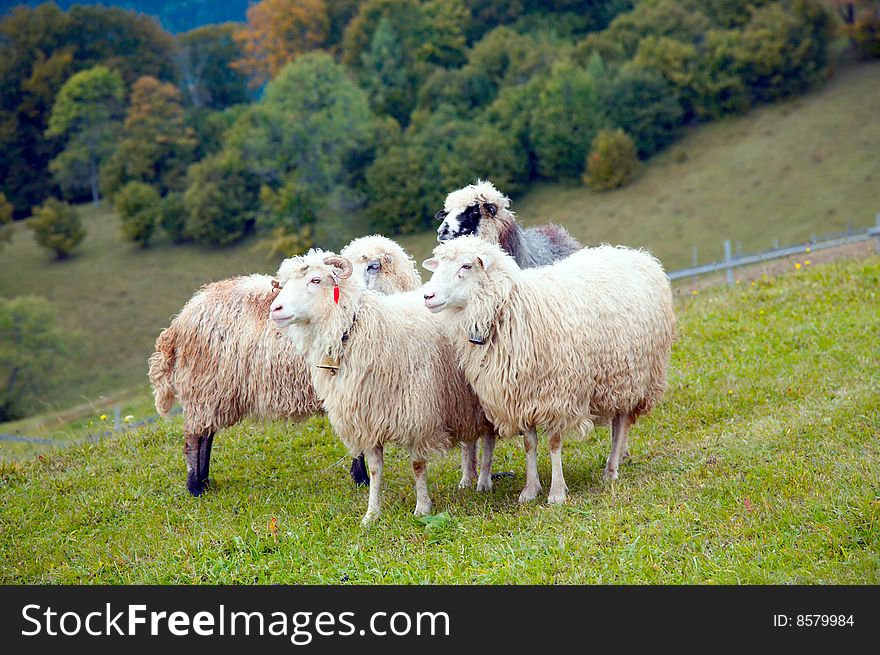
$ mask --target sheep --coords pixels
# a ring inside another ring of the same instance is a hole
[[[503,434],[523,433],[526,456],[526,484],[518,500],[531,501],[542,491],[536,465],[537,427],[545,427],[549,438],[552,478],[548,502],[564,503],[567,490],[562,469],[561,448],[563,438],[568,432],[587,433],[595,422],[612,425],[611,451],[604,470],[604,479],[617,480],[620,458],[627,448],[627,431],[637,418],[655,407],[666,387],[666,373],[676,326],[669,281],[658,261],[644,251],[606,245],[585,249],[549,267],[522,270],[499,246],[468,235],[436,246],[433,257],[422,264],[434,274],[423,289],[426,307],[439,316],[465,373],[496,429]]]
[[[427,515],[432,509],[426,481],[426,458],[433,452],[444,452],[456,442],[473,442],[494,432],[456,361],[454,353],[436,321],[425,308],[419,294],[383,295],[366,289],[362,281],[352,275],[353,265],[347,258],[314,249],[305,256],[285,260],[277,274],[282,287],[269,315],[279,328],[285,328],[310,363],[313,385],[335,432],[352,452],[365,452],[371,478],[368,508],[361,522],[366,526],[381,513],[381,486],[385,445],[394,442],[409,452],[416,487],[416,515]],[[490,478],[492,452],[484,453],[484,466],[480,473],[483,482]]]
[[[264,419],[287,419],[299,421],[320,410],[320,403],[311,385],[308,367],[289,339],[268,320],[269,310],[279,291],[278,283],[265,274],[231,278],[206,285],[193,296],[156,340],[155,351],[149,359],[149,377],[153,390],[156,408],[160,415],[167,416],[178,396],[184,409],[184,451],[187,463],[187,489],[194,496],[200,495],[208,484],[210,457],[215,433],[238,422],[247,416]],[[358,262],[359,271],[368,286],[390,293],[416,289],[422,283],[411,260],[396,243],[383,237],[370,237],[353,241],[345,250]]]
[[[440,243],[466,235],[475,235],[491,243],[497,244],[516,261],[522,269],[548,265],[581,249],[582,245],[562,227],[552,223],[532,228],[522,229],[516,221],[514,214],[509,208],[510,199],[501,193],[488,181],[477,180],[476,183],[447,194],[443,210],[436,213],[435,218],[441,221],[437,238]]]
[[[415,290],[422,284],[416,264],[397,243],[383,236],[373,235],[356,238],[344,247],[340,254],[353,262],[355,276],[364,280],[367,287],[386,294],[390,294]],[[351,477],[357,485],[362,486],[369,484],[363,453],[352,459],[350,470]]]

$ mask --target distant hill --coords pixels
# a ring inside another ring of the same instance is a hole
[[[212,0],[141,0],[93,2],[87,2],[71,0],[57,0],[56,4],[65,11],[74,4],[101,4],[107,6],[115,6],[136,11],[156,17],[164,28],[172,32],[183,32],[206,24],[232,21],[245,22],[247,7],[256,0],[227,0],[223,3]],[[6,13],[13,7],[24,4],[32,6],[36,6],[44,3],[36,0],[25,1],[19,0],[0,0],[0,16]]]

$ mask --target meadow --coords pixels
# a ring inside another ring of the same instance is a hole
[[[0,466],[0,583],[714,583],[880,584],[880,396],[875,392],[880,373],[877,336],[880,331],[880,257],[818,265],[801,261],[785,275],[681,297],[668,393],[657,411],[635,425],[629,440],[633,458],[622,466],[620,481],[603,483],[600,476],[610,440],[604,427],[581,440],[566,441],[564,463],[570,494],[566,506],[547,506],[545,493],[538,502],[520,507],[515,500],[525,477],[520,440],[505,440],[496,451],[495,471],[513,471],[513,478],[500,478],[489,495],[458,489],[457,452],[432,460],[428,471],[435,515],[420,520],[413,517],[414,493],[405,453],[392,448],[386,456],[384,513],[370,529],[360,527],[368,493],[348,481],[348,456],[322,417],[297,425],[244,423],[217,436],[210,489],[200,499],[185,492],[180,417],[124,432],[104,440]],[[550,474],[545,439],[541,439],[539,470],[546,489]]]

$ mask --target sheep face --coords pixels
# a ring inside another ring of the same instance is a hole
[[[321,308],[326,308],[328,302],[336,304],[338,298],[340,281],[350,277],[354,268],[350,261],[337,255],[324,256],[320,253],[311,253],[303,258],[293,258],[284,262],[279,270],[278,278],[282,286],[272,305],[269,316],[279,328],[294,324],[307,324],[316,318]]]
[[[480,204],[474,204],[462,209],[456,208],[449,210],[442,210],[435,215],[436,219],[442,222],[437,231],[438,242],[443,242],[463,236],[477,234],[483,217]],[[486,205],[494,210],[494,205]],[[489,213],[489,208],[485,211]]]
[[[365,288],[389,295],[414,290],[421,286],[421,280],[415,268],[415,264],[406,252],[394,241],[378,234],[356,238],[342,250],[341,255],[351,261],[354,268],[353,277],[363,280]]]
[[[424,287],[424,296],[425,306],[433,313],[438,313],[446,309],[461,310],[465,308],[475,289],[481,285],[492,265],[492,258],[486,254],[474,255],[464,254],[448,258],[440,257],[424,260],[423,267],[432,272],[432,277]]]
[[[437,213],[434,217],[442,223],[438,229],[438,241],[442,242],[468,235],[477,235],[487,240],[494,241],[491,237],[498,229],[497,225],[494,230],[490,227],[500,209],[508,210],[510,200],[500,192],[488,181],[477,180],[474,184],[469,185],[448,194],[445,201],[443,210]]]

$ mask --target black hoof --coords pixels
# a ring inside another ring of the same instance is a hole
[[[364,456],[362,453],[359,457],[353,459],[350,470],[350,474],[353,481],[359,486],[369,486],[369,477],[366,466]]]
[[[186,486],[188,491],[192,496],[197,497],[201,495],[206,490],[207,486],[207,481],[200,482],[196,481],[188,481]]]

